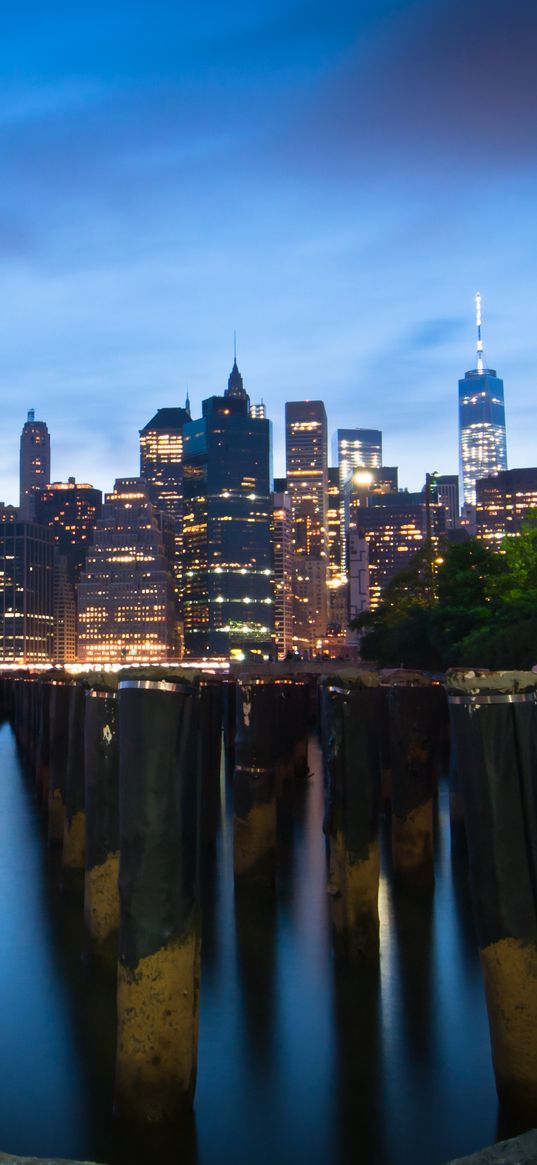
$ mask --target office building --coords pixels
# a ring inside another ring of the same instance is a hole
[[[74,477],[70,477],[67,482],[52,482],[34,492],[35,519],[38,524],[49,527],[57,552],[65,559],[68,578],[75,587],[85,564],[88,549],[91,544],[96,525],[101,513],[102,503],[102,492],[87,483],[77,483]]]
[[[384,589],[396,574],[410,566],[415,555],[431,536],[434,545],[445,530],[445,510],[439,505],[433,482],[428,505],[425,492],[415,493],[400,491],[396,494],[371,494],[366,505],[355,510],[350,520],[356,522],[353,528],[368,544],[369,596],[371,609],[375,609],[379,603]]]
[[[476,297],[477,340],[476,368],[467,372],[459,382],[459,440],[460,474],[464,506],[476,506],[476,480],[507,469],[506,435],[503,381],[498,377],[495,370],[486,366],[481,333],[481,298],[479,293]]]
[[[80,660],[88,662],[113,663],[143,662],[160,663],[177,656],[177,626],[174,603],[173,577],[165,547],[166,535],[160,513],[150,502],[148,485],[139,478],[116,479],[114,490],[106,495],[102,511],[79,583],[78,592],[78,651]]]
[[[490,477],[479,479],[476,484],[476,536],[492,545],[501,543],[505,535],[518,535],[529,516],[535,518],[537,514],[537,468],[522,468],[502,471]]]
[[[341,536],[340,540],[341,554],[341,570],[345,577],[347,573],[347,539],[349,527],[349,508],[351,487],[355,471],[366,470],[378,470],[382,465],[382,431],[374,429],[351,428],[353,429],[338,429],[336,434],[335,449],[339,474],[339,483],[341,495],[340,510]]]
[[[282,659],[292,650],[293,620],[293,562],[291,499],[286,491],[274,491],[271,526],[272,565],[273,573],[273,619],[274,639],[277,658]]]
[[[184,631],[185,653],[189,658],[267,656],[273,652],[272,579],[270,528],[272,509],[270,493],[271,436],[269,420],[250,416],[250,402],[235,360],[225,395],[211,397],[203,402],[202,417],[184,425]]]
[[[183,427],[191,418],[188,395],[184,407],[160,408],[140,432],[140,476],[148,485],[150,500],[156,508],[169,516],[169,521],[173,523],[171,551],[171,564],[173,572],[177,623],[182,643],[183,540]]]
[[[338,429],[336,435],[335,450],[339,472],[340,487],[342,491],[345,485],[351,478],[355,469],[379,469],[382,465],[382,431],[374,429],[368,429],[354,428],[352,429]]]
[[[348,577],[349,599],[349,623],[356,619],[362,614],[370,609],[369,542],[356,530],[350,530],[348,537]],[[360,644],[361,632],[349,629],[346,636],[346,642],[350,644]]]
[[[328,467],[328,493],[327,516],[328,551],[327,592],[327,635],[329,639],[345,639],[349,620],[348,601],[348,580],[342,569],[342,547],[341,496],[339,467]]]
[[[35,519],[38,524],[49,528],[55,549],[54,604],[54,659],[70,663],[77,658],[76,630],[77,626],[77,592],[79,579],[101,510],[103,494],[88,483],[77,483],[72,476],[67,482],[54,482],[36,490],[33,496]]]
[[[35,420],[35,412],[32,408],[28,412],[27,419],[22,430],[20,444],[20,491],[19,518],[24,521],[32,521],[34,516],[34,494],[36,490],[46,485],[50,480],[50,438],[46,422]]]
[[[1,505],[0,511],[0,659],[2,663],[19,664],[50,663],[53,659],[54,570],[54,546],[49,530],[31,522],[21,520],[15,507]]]
[[[328,503],[327,422],[324,404],[320,401],[286,402],[285,410],[286,432],[286,466],[287,488],[291,498],[293,526],[293,549],[296,556],[294,594],[294,643],[298,650],[312,656],[320,649],[327,628],[327,593],[328,553],[327,513]]]
[[[435,481],[438,501],[445,511],[445,518],[446,530],[453,530],[457,528],[459,524],[460,507],[459,500],[459,479],[457,475],[440,475],[436,474]]]

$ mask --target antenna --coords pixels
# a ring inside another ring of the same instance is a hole
[[[234,330],[234,361],[236,364],[236,330]]]
[[[475,297],[476,307],[477,342],[477,370],[481,375],[484,371],[483,348],[483,343],[481,333],[481,324],[482,320],[481,313],[481,295],[478,291]]]

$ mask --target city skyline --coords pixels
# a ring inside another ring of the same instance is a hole
[[[386,464],[399,464],[401,484],[418,489],[427,471],[449,474],[457,469],[457,381],[470,365],[473,348],[473,296],[482,291],[487,356],[505,380],[510,465],[533,464],[533,195],[536,86],[532,63],[537,14],[528,0],[419,5],[395,0],[324,5],[238,2],[225,11],[210,2],[196,15],[140,0],[128,10],[117,0],[80,14],[52,0],[45,13],[36,3],[9,13],[3,47],[3,189],[0,209],[2,302],[0,386],[4,406],[0,498],[15,501],[19,427],[29,408],[46,421],[54,441],[53,478],[76,476],[109,490],[115,476],[137,472],[137,431],[157,409],[183,406],[188,387],[195,416],[203,400],[224,390],[231,359],[233,330],[238,332],[238,359],[252,402],[263,398],[274,424],[275,473],[283,473],[284,400],[321,399],[327,404],[330,440],[339,427],[382,429]]]
[[[74,472],[66,473],[58,476],[55,470],[55,463],[52,458],[56,451],[56,444],[54,440],[54,434],[50,434],[53,438],[49,452],[49,462],[52,466],[49,481],[56,483],[69,481],[72,477],[84,478],[84,471],[79,468],[88,463],[83,454],[75,467],[72,464],[72,455],[62,447],[61,439],[59,442],[63,463],[69,465]],[[331,431],[330,417],[328,413],[327,418],[327,429],[328,435],[327,448],[332,451],[328,458],[328,464],[337,468],[339,463],[338,454],[338,439],[340,434],[360,431],[372,433],[376,431],[364,429],[356,425],[353,430],[347,425]],[[285,477],[285,433],[280,434],[279,446],[273,449],[274,478]],[[425,467],[421,482],[419,469],[411,470],[409,481],[401,481],[399,488],[409,490],[422,488],[426,475],[430,471]],[[261,405],[256,397],[252,402],[252,408],[261,409],[263,415],[271,421],[273,432],[281,430],[281,418],[271,414],[269,405],[264,400]],[[166,414],[176,413],[181,415],[185,412],[184,407],[178,404],[159,406],[154,403],[146,406],[150,409],[156,408],[157,413]],[[392,440],[389,444],[398,460],[398,466],[407,464],[408,460],[405,456],[403,446],[397,444],[397,440]],[[114,478],[115,471],[108,463],[106,471],[109,475],[105,482],[91,482],[104,492],[109,488],[110,476]],[[46,430],[47,424],[46,417],[35,416],[36,411],[33,407],[27,410],[27,414],[37,426],[42,425]],[[311,403],[311,397],[306,397],[303,401],[289,400],[284,401],[282,407],[285,417],[285,410],[290,403]],[[19,463],[17,463],[15,492],[20,490],[20,480]],[[242,383],[243,379],[237,366],[237,358],[235,354],[231,376],[235,370]],[[102,435],[104,447],[109,439],[109,434],[103,430]],[[9,504],[15,504],[10,495],[1,499]],[[139,462],[140,456],[138,443],[136,449],[136,458],[139,472]],[[190,408],[189,389],[187,388],[185,398],[188,406]],[[458,455],[460,460],[460,450],[455,447],[454,459],[455,463]],[[509,426],[509,417],[508,408],[506,408],[506,425]],[[385,430],[378,430],[381,442]],[[197,415],[194,406],[191,411],[193,418]],[[222,387],[215,395],[221,395],[224,391]],[[23,431],[28,427],[29,421],[27,420],[23,427]],[[457,422],[455,426],[455,435],[457,436]],[[141,431],[139,427],[136,431],[139,435]],[[389,421],[386,430],[390,431]],[[465,375],[474,375],[471,371]],[[462,467],[458,475],[462,475]],[[460,385],[463,380],[458,380]],[[474,352],[474,364],[476,358]],[[515,439],[513,445],[517,444]]]

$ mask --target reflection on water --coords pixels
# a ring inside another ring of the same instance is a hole
[[[0,1149],[22,1154],[67,1156],[121,1163],[176,1161],[182,1165],[274,1165],[363,1163],[367,1165],[434,1165],[491,1143],[497,1136],[497,1109],[479,964],[474,939],[464,851],[451,852],[447,791],[442,788],[439,802],[434,890],[425,894],[394,886],[385,837],[380,897],[381,959],[379,972],[347,966],[333,958],[327,898],[326,850],[322,833],[323,795],[319,748],[312,738],[310,755],[311,781],[296,793],[293,811],[280,821],[278,884],[275,894],[257,898],[234,894],[230,787],[222,773],[223,820],[216,851],[203,858],[204,938],[198,1085],[194,1117],[172,1139],[131,1137],[113,1119],[114,975],[84,956],[80,887],[63,888],[57,856],[46,850],[42,820],[29,782],[24,778],[11,731],[5,724],[0,731],[0,989],[2,1001],[0,1039]]]

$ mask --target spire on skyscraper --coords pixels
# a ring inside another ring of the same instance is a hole
[[[241,399],[248,400],[248,395],[244,388],[242,376],[238,368],[236,354],[236,333],[234,330],[234,360],[232,369],[228,381],[228,387],[225,395],[230,396],[237,397]]]
[[[185,410],[189,415],[190,417],[191,413],[191,409],[189,397],[188,387],[187,386],[187,391],[185,403]]]
[[[477,360],[476,369],[479,374],[483,374],[484,368],[483,343],[481,333],[481,324],[482,320],[481,313],[481,295],[478,291],[475,298],[476,306],[477,343]]]

